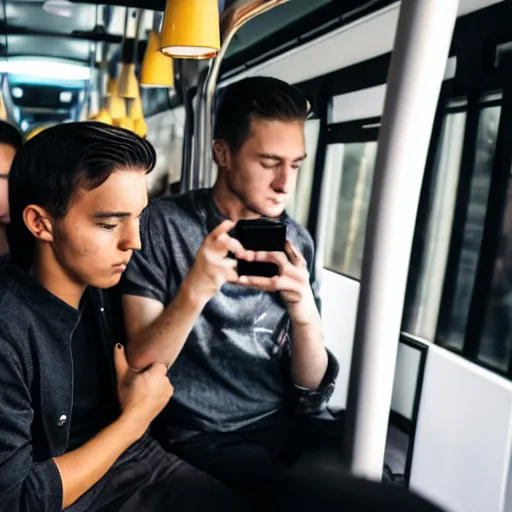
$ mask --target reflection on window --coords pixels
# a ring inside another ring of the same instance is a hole
[[[428,202],[429,220],[423,235],[423,255],[417,268],[413,261],[411,267],[412,290],[404,318],[404,327],[405,331],[426,340],[434,341],[449,250],[461,160],[466,118],[466,111],[450,113],[452,107],[465,108],[466,101],[450,104],[444,120],[441,139],[438,149],[434,166],[432,191]]]
[[[471,183],[471,189],[463,238],[461,254],[456,278],[455,291],[446,328],[440,333],[440,340],[445,346],[461,350],[464,342],[464,337],[474,285],[483,232],[493,165],[501,108],[500,106],[483,106],[480,115],[476,151],[475,167]]]
[[[492,285],[480,348],[479,358],[483,361],[504,370],[508,368],[512,345],[512,176],[509,181],[506,206],[502,223],[500,243],[494,269]]]
[[[296,186],[294,191],[290,196],[287,206],[287,213],[294,219],[302,225],[306,227],[309,215],[315,164],[315,160],[318,142],[320,126],[320,120],[316,119],[312,119],[305,122],[306,159],[303,163],[298,173]]]
[[[327,227],[325,250],[324,266],[330,269],[358,279],[360,278],[361,272],[366,226],[377,146],[377,142],[368,142],[344,144],[336,144],[329,146],[326,171],[331,175],[324,186],[329,187],[324,197],[328,202]]]

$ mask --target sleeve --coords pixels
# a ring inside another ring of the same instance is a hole
[[[296,385],[290,379],[291,385],[290,390],[293,408],[297,414],[315,414],[325,409],[334,391],[339,370],[339,364],[334,355],[326,348],[328,359],[328,365],[320,386],[315,390],[303,388]],[[302,228],[300,228],[299,235],[299,247],[307,263],[310,276],[310,283],[318,310],[321,314],[320,282],[317,276],[316,269],[314,242],[310,234]],[[290,344],[288,349],[285,359],[289,371],[291,364]]]
[[[170,302],[170,274],[169,270],[171,259],[171,246],[170,233],[164,217],[154,204],[148,207],[141,220],[140,232],[142,249],[134,253],[119,285],[119,291],[121,295],[133,295],[145,297],[156,300],[165,306]]]
[[[34,460],[31,431],[34,417],[29,388],[19,353],[14,348],[14,343],[5,335],[0,332],[0,425],[0,512],[57,512],[62,510],[63,492],[60,472],[52,459],[42,462]]]

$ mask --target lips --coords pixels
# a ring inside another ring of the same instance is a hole
[[[113,268],[118,271],[123,271],[123,273],[126,269],[128,264],[128,261],[124,261],[126,262],[121,262],[117,264],[113,265]]]

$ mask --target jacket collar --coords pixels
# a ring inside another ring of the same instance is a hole
[[[79,319],[80,313],[79,311],[60,299],[45,288],[31,275],[15,266],[11,264],[2,269],[1,287],[11,292],[12,294],[21,299],[26,306],[34,312],[35,317],[44,317],[51,318],[71,330],[75,327]]]

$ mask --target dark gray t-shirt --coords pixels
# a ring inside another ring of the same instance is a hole
[[[331,354],[329,368],[320,389],[315,391],[301,390],[292,386],[289,368],[289,317],[279,295],[264,292],[233,284],[225,284],[217,294],[208,302],[177,359],[168,373],[175,390],[173,397],[163,414],[165,424],[178,435],[179,431],[211,431],[224,432],[239,429],[274,413],[283,408],[288,398],[296,393],[295,402],[302,403],[305,413],[322,408],[332,393],[338,365]],[[210,189],[194,191],[180,196],[160,198],[150,204],[141,221],[142,251],[135,253],[121,283],[121,293],[148,297],[168,306],[194,262],[196,254],[207,235],[225,219],[215,205]],[[309,233],[284,213],[288,237],[305,256],[311,275],[311,284],[316,294],[316,284],[314,276],[314,247]]]

